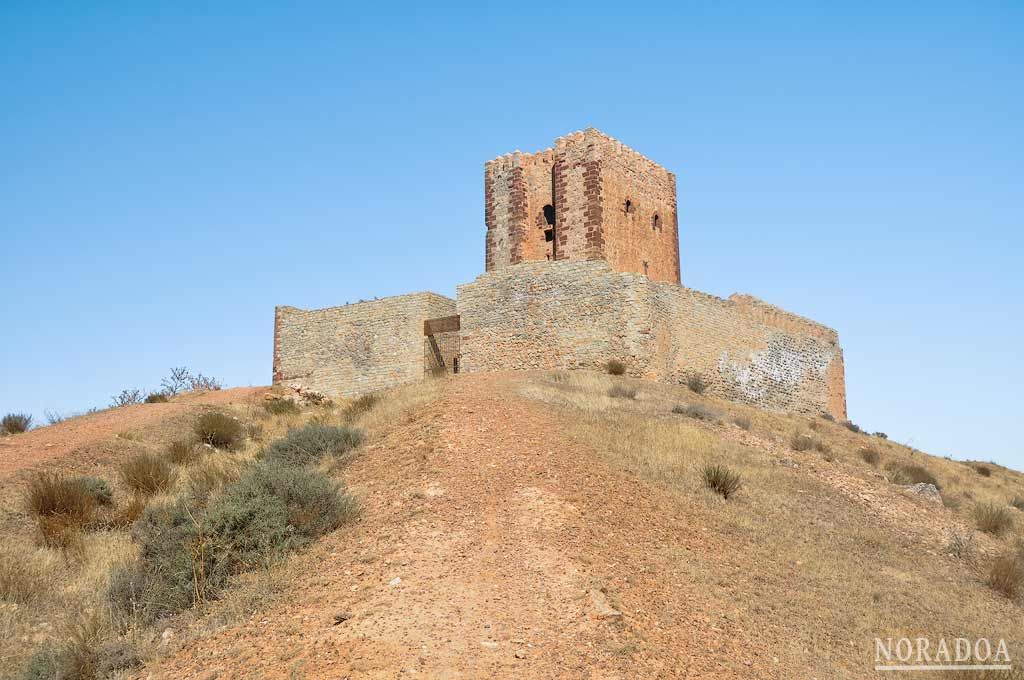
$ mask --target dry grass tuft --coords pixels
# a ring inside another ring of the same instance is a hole
[[[80,527],[84,526],[92,520],[98,503],[88,487],[79,480],[67,478],[53,473],[39,473],[29,481],[25,496],[28,509],[41,520],[59,518],[59,524],[67,526],[74,525]]]
[[[981,503],[976,506],[973,513],[975,521],[979,529],[995,536],[999,536],[1012,529],[1014,522],[1010,512],[1006,507],[993,503]]]
[[[1016,600],[1024,589],[1024,557],[1018,552],[1008,552],[996,558],[990,566],[987,579],[988,585],[1012,600]]]
[[[351,421],[372,410],[381,401],[381,397],[373,393],[362,395],[351,402],[345,409],[343,416],[346,421]]]
[[[233,450],[239,448],[244,440],[244,432],[242,424],[235,418],[227,414],[218,412],[208,412],[199,417],[195,425],[194,430],[200,441],[220,449]]]
[[[54,576],[57,562],[52,553],[19,543],[5,542],[0,546],[0,601],[22,605],[30,603],[50,592],[54,585]]]
[[[792,437],[790,441],[790,448],[795,451],[799,452],[803,452],[811,450],[815,448],[816,440],[810,436],[799,432],[796,432]]]
[[[273,415],[292,415],[300,413],[300,408],[294,400],[277,397],[263,401],[264,410]]]
[[[704,421],[714,422],[719,420],[721,416],[719,412],[699,404],[684,404],[674,406],[672,410],[673,413]]]
[[[637,390],[636,388],[620,385],[613,385],[608,391],[608,396],[614,398],[635,399],[637,394]]]
[[[190,465],[198,461],[201,456],[201,453],[193,441],[178,440],[170,443],[167,448],[167,459],[172,463],[176,465]]]
[[[693,392],[697,394],[703,394],[706,390],[707,386],[702,375],[698,374],[691,374],[687,379],[686,383],[688,388]]]
[[[961,534],[956,528],[950,529],[950,538],[946,548],[947,553],[961,560],[969,561],[973,559],[974,553],[974,531],[969,531],[965,534]]]
[[[724,465],[720,464],[710,464],[704,466],[702,470],[702,479],[705,487],[720,495],[727,500],[736,493],[738,492],[742,485],[742,481],[740,475],[734,472]]]
[[[176,479],[176,473],[170,463],[162,457],[149,453],[141,453],[135,455],[122,463],[119,469],[119,473],[122,481],[126,486],[138,494],[151,495],[169,490]]]
[[[980,465],[974,465],[973,468],[976,473],[984,477],[992,477],[992,470],[988,466]]]
[[[879,453],[876,450],[868,448],[864,448],[859,451],[859,454],[862,460],[872,466],[876,466],[880,463],[881,457]]]
[[[1015,496],[1010,502],[1011,506],[1019,510],[1024,511],[1024,497],[1019,496]]]
[[[625,374],[626,370],[626,365],[622,360],[613,359],[606,362],[605,368],[607,373],[614,376],[620,376]]]
[[[922,483],[934,485],[938,489],[942,488],[934,474],[922,466],[917,464],[906,464],[890,463],[885,467],[889,472],[889,478],[891,483],[903,486],[907,486]]]
[[[750,431],[752,427],[752,422],[750,418],[745,416],[735,416],[732,421],[735,425],[746,431]]]

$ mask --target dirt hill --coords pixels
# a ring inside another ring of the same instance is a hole
[[[164,678],[435,678],[528,677],[873,678],[875,637],[1005,637],[1012,653],[1023,653],[1020,604],[985,583],[993,560],[1016,550],[1024,518],[1009,502],[1024,495],[1022,476],[999,466],[968,464],[933,457],[819,418],[777,415],[701,397],[687,390],[615,377],[576,372],[466,376],[398,389],[349,420],[369,435],[348,463],[330,469],[363,504],[358,518],[287,559],[243,574],[221,598],[145,629],[119,633],[140,648],[144,666],[112,672],[115,677]],[[197,410],[212,408],[198,399],[92,416],[85,437],[64,424],[3,440],[0,451],[7,525],[19,546],[33,541],[33,524],[19,504],[18,490],[32,474],[24,462],[113,478],[124,449],[161,447],[187,429]],[[77,564],[52,566],[54,578],[65,582],[63,602],[94,610],[112,564],[136,559],[126,530],[90,533]],[[78,615],[37,611],[56,597],[41,591],[31,614],[24,606],[5,609],[4,665],[14,671],[39,644],[60,645]],[[262,420],[264,442],[312,418],[332,422],[343,417],[345,405]],[[975,508],[990,501],[1008,510],[1014,527],[996,536],[973,532]],[[742,487],[727,500],[705,487],[701,471],[713,462],[740,474]],[[903,483],[914,465],[935,476],[945,501],[909,493]],[[222,393],[219,404],[246,420],[261,408],[259,392]],[[57,563],[53,550],[34,547],[36,559]],[[252,444],[235,458],[258,455],[259,444]]]

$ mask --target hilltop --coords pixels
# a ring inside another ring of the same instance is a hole
[[[361,402],[283,409],[267,407],[269,388],[212,393],[96,414],[0,440],[0,502],[9,536],[4,551],[40,567],[28,593],[6,590],[2,624],[9,634],[1,650],[4,671],[15,672],[40,648],[58,655],[69,647],[130,645],[134,661],[109,670],[113,677],[191,678],[270,677],[557,677],[870,678],[876,637],[1003,637],[1013,651],[1021,649],[1021,604],[987,584],[993,561],[1019,549],[1024,517],[1010,502],[1024,497],[1024,476],[999,466],[938,458],[823,418],[775,414],[711,398],[674,386],[587,372],[465,374],[393,389]],[[251,465],[269,443],[311,421],[360,429],[367,436],[359,447],[316,468],[340,483],[362,505],[359,513],[308,546],[236,576],[218,598],[128,631],[104,621],[109,573],[139,558],[129,527],[90,528],[74,550],[39,547],[35,523],[20,500],[25,487],[40,469],[108,479],[116,503],[129,502],[117,466],[140,451],[164,455],[167,445],[189,434],[200,412],[230,413],[247,426],[248,442],[231,452],[205,447],[168,488],[147,500],[150,505],[169,502],[205,469]],[[705,465],[722,464],[741,477],[740,490],[726,499],[704,486]],[[977,529],[976,509],[990,504],[1004,511],[1012,525],[996,536]],[[931,474],[942,496],[911,493],[908,483]],[[82,635],[79,611],[93,611],[92,636]]]

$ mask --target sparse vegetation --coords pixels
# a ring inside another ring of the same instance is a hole
[[[724,465],[720,464],[708,464],[703,467],[702,472],[702,479],[704,484],[707,488],[720,495],[727,500],[738,492],[742,485],[742,481],[740,475],[734,472]]]
[[[1024,558],[1019,551],[1005,553],[996,558],[989,567],[987,582],[994,590],[1001,593],[1011,600],[1016,600],[1021,594],[1024,589]]]
[[[960,533],[956,528],[950,529],[950,537],[946,548],[946,552],[959,559],[967,561],[973,560],[974,550],[974,540],[975,536],[973,531],[969,531],[965,534]]]
[[[264,451],[263,456],[266,461],[291,465],[303,465],[315,463],[327,455],[338,457],[350,451],[362,442],[363,436],[362,431],[350,428],[311,423],[301,428],[292,430],[284,437],[271,443]]]
[[[735,425],[746,431],[750,431],[752,427],[752,422],[750,418],[745,416],[735,416],[732,421]]]
[[[859,434],[863,432],[862,428],[852,421],[851,420],[847,420],[842,423],[844,427],[845,427],[852,432]]]
[[[29,481],[26,492],[26,502],[30,511],[39,518],[62,518],[65,522],[83,526],[92,519],[97,503],[93,495],[84,483],[77,479],[68,478],[54,473],[39,473]]]
[[[169,401],[168,395],[162,392],[153,392],[145,397],[144,403],[148,404],[159,403],[165,403]]]
[[[982,465],[978,464],[973,466],[974,471],[978,474],[984,477],[991,477],[993,471],[989,467]]]
[[[608,396],[614,398],[635,399],[637,392],[636,388],[622,385],[615,385],[608,390]]]
[[[626,365],[622,360],[612,359],[606,363],[605,368],[608,374],[615,376],[620,376],[625,374],[626,370]]]
[[[873,434],[873,436],[885,440],[888,440],[888,436],[887,434],[883,432],[878,431]]]
[[[376,406],[380,400],[379,396],[372,393],[368,393],[360,396],[353,400],[346,408],[344,414],[345,420],[350,421],[363,414],[368,412]]]
[[[216,448],[230,450],[234,449],[241,445],[244,439],[244,430],[242,424],[232,416],[219,412],[208,412],[199,417],[195,425],[194,430],[200,442],[208,444]]]
[[[113,504],[113,492],[108,483],[103,479],[91,476],[77,477],[72,481],[81,485],[93,500],[97,506],[106,507],[111,507]]]
[[[33,418],[31,415],[22,413],[9,413],[0,420],[0,434],[7,435],[11,435],[23,433],[30,430]]]
[[[276,397],[264,401],[264,407],[267,412],[273,415],[292,415],[300,413],[300,409],[297,403],[289,399]]]
[[[119,468],[119,472],[122,482],[129,488],[140,495],[151,495],[166,491],[172,486],[176,478],[176,474],[170,463],[162,457],[149,453],[139,453],[124,461]]]
[[[795,451],[801,452],[808,451],[814,448],[816,443],[816,440],[810,436],[802,433],[796,432],[792,437],[790,443],[790,447]]]
[[[929,470],[918,464],[906,464],[890,463],[885,467],[889,472],[889,480],[894,484],[905,486],[921,483],[930,484],[934,485],[938,489],[942,488],[935,476]]]
[[[53,558],[47,555],[46,551],[37,549],[27,545],[22,545],[5,542],[0,548],[0,601],[22,605],[30,603],[45,593],[52,585]]]
[[[872,466],[876,466],[880,463],[881,457],[877,450],[867,448],[859,450],[859,454],[862,460]]]
[[[111,398],[111,408],[117,408],[144,403],[144,395],[142,391],[138,389],[124,389],[117,395]]]
[[[186,440],[178,440],[172,442],[168,445],[166,454],[169,461],[176,465],[190,465],[196,462],[202,456],[194,442]]]
[[[697,394],[703,394],[705,391],[707,386],[702,375],[696,373],[688,375],[686,383],[689,390]]]
[[[1014,522],[1009,510],[1005,507],[994,503],[980,503],[974,507],[973,515],[978,528],[983,531],[995,536],[999,536],[1010,530],[1013,526]]]
[[[685,404],[673,406],[672,413],[686,416],[695,419],[713,422],[719,420],[721,416],[719,412],[699,404]]]
[[[1010,502],[1011,506],[1019,510],[1024,511],[1024,497],[1019,496],[1015,496]]]
[[[59,412],[55,411],[45,410],[44,415],[49,425],[54,425],[64,421],[68,418]]]

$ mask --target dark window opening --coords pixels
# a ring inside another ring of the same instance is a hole
[[[660,217],[656,212],[652,218],[652,229],[657,230],[661,229],[660,221]]]
[[[648,268],[649,266],[648,261],[644,260],[642,264],[643,265],[644,275],[648,275]]]
[[[543,207],[543,213],[545,221],[549,225],[555,225],[555,211],[552,205],[548,204]]]
[[[630,199],[626,199],[624,205],[624,211],[628,214],[634,213],[634,207],[632,202]]]
[[[546,242],[552,242],[554,239],[554,229],[546,229],[544,232]]]

